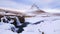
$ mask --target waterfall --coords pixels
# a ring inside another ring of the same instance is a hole
[[[11,28],[12,31],[14,32],[17,32],[18,33],[19,32],[19,33],[22,32],[24,29],[23,29],[23,26],[19,19],[17,16],[14,17],[12,16],[10,17],[10,16],[5,16],[1,18],[1,23],[0,23],[2,25],[4,24],[5,27],[7,29],[7,28],[10,29]],[[14,18],[16,21],[14,21]],[[15,25],[17,26],[16,28]],[[15,22],[16,24],[14,24]],[[3,28],[2,26],[1,28]],[[14,26],[14,27],[13,26]],[[18,28],[17,28],[18,27]]]
[[[17,26],[18,26],[22,25],[19,20],[17,16],[16,18]]]
[[[12,19],[9,21],[8,19],[8,23],[10,23],[10,24],[14,22],[14,20]]]

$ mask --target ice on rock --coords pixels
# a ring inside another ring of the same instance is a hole
[[[16,17],[17,25],[18,26],[22,25],[19,20],[18,17]]]

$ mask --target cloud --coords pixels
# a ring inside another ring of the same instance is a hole
[[[48,9],[49,8],[54,9],[58,8],[56,9],[60,9],[60,0],[0,0],[0,7],[5,7],[9,8],[22,9],[27,9],[31,7],[31,5],[35,3],[40,9],[43,8],[41,9],[45,8]]]
[[[27,5],[26,5],[22,3],[17,3],[11,0],[0,0],[0,7],[12,8],[17,9],[28,9],[26,8],[31,6]]]
[[[34,3],[41,8],[52,8],[50,9],[55,8],[59,8],[60,10],[60,0],[20,0],[22,1],[18,0],[14,1],[18,3],[17,1],[19,1],[19,3],[21,3],[29,5],[35,4]]]

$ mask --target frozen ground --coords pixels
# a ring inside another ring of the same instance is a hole
[[[49,17],[38,17],[26,18],[26,21],[31,23],[35,23],[42,20],[45,22],[42,22],[36,25],[29,24],[27,27],[25,27],[23,32],[19,34],[42,34],[43,31],[44,33],[45,34],[60,34],[60,17],[58,16],[53,16]]]
[[[43,31],[44,33],[45,34],[60,34],[60,16],[55,16],[47,17],[35,16],[37,17],[26,18],[26,22],[32,23],[31,24],[27,25],[27,27],[22,28],[25,30],[21,33],[18,34],[42,34]],[[0,23],[0,34],[17,34],[19,33],[13,32],[11,31],[11,27],[14,27],[14,25],[5,23],[4,25],[4,23]],[[34,23],[36,23],[39,22],[41,23],[36,24],[32,24]],[[42,21],[44,22],[41,22]]]
[[[18,34],[15,32],[11,31],[11,28],[14,28],[15,26],[11,24],[7,23],[0,22],[0,34]]]

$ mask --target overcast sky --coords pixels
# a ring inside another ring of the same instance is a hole
[[[12,8],[17,9],[25,9],[31,7],[32,4],[36,4],[40,9],[46,8],[47,9],[60,9],[60,0],[0,0],[0,7]]]

